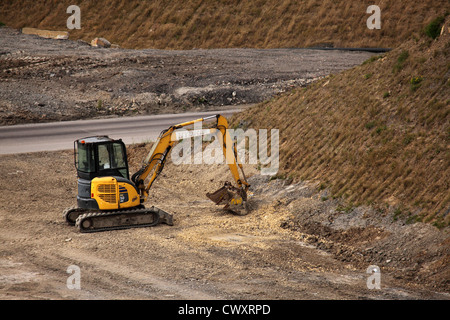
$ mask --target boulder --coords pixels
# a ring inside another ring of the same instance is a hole
[[[111,43],[107,40],[104,38],[96,38],[91,41],[91,46],[96,47],[100,47],[107,48],[111,47]]]

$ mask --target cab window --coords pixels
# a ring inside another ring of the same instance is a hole
[[[94,172],[96,171],[95,164],[95,155],[93,151],[92,145],[88,145],[83,143],[78,143],[77,158],[77,169],[84,172],[90,172],[88,173]]]

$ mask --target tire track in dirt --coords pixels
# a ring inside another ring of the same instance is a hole
[[[164,279],[148,273],[138,271],[127,265],[95,256],[90,254],[85,251],[77,250],[72,248],[69,250],[62,250],[57,253],[65,258],[72,260],[75,265],[79,263],[101,278],[96,281],[104,282],[106,278],[114,279],[114,286],[118,286],[125,291],[144,291],[140,293],[145,295],[150,299],[181,299],[204,300],[218,299],[219,297],[208,293],[197,290],[181,284],[178,284],[168,279]],[[138,287],[146,287],[148,290],[135,290],[136,286],[130,285],[131,282],[138,284]],[[91,292],[96,284],[89,284]],[[85,271],[81,270],[82,278]]]

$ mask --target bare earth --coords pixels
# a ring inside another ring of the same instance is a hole
[[[392,214],[381,214],[368,208],[357,208],[349,213],[338,212],[338,200],[324,200],[322,191],[317,193],[317,186],[307,183],[289,185],[283,180],[269,180],[248,164],[245,168],[252,184],[252,213],[246,216],[234,216],[223,211],[206,198],[206,192],[215,190],[231,177],[225,165],[174,165],[169,162],[155,184],[148,205],[154,205],[175,214],[175,225],[88,234],[78,233],[75,227],[66,225],[62,218],[63,209],[76,204],[76,175],[71,151],[1,156],[0,179],[0,299],[286,299],[449,299],[448,280],[448,232],[420,223],[409,225],[393,219]],[[381,289],[368,290],[366,269],[371,265],[378,265],[381,270]],[[74,265],[81,268],[81,290],[67,289],[68,267]],[[129,148],[130,158],[135,170],[148,149],[149,145]]]
[[[270,180],[249,164],[245,167],[254,195],[252,199],[253,212],[246,216],[235,216],[225,212],[206,198],[205,194],[218,188],[231,177],[225,165],[174,165],[169,162],[153,187],[149,203],[174,214],[176,225],[89,234],[82,234],[62,220],[62,210],[76,204],[77,185],[72,151],[0,155],[0,299],[327,299],[450,299],[449,228],[441,230],[424,223],[408,224],[390,211],[365,207],[347,209],[312,182],[290,185],[288,180]],[[304,50],[297,49],[269,50],[236,49],[179,51],[95,49],[81,42],[46,40],[0,27],[0,124],[10,124],[137,114],[179,112],[254,103],[318,78],[359,64],[370,57],[369,53]],[[367,289],[368,269],[373,264],[381,269],[381,289]],[[128,148],[134,173],[149,149],[148,145]],[[74,265],[81,269],[81,290],[67,288],[68,268]]]
[[[224,108],[264,101],[281,92],[309,83],[315,79],[353,67],[368,59],[373,54],[366,52],[325,51],[306,49],[277,49],[269,50],[245,49],[189,50],[185,51],[163,50],[128,50],[117,48],[96,48],[80,41],[44,39],[34,35],[27,35],[5,27],[0,29],[0,124],[6,125],[29,122],[43,122],[111,116],[168,113]]]

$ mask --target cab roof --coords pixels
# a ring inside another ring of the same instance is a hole
[[[122,140],[120,139],[118,140],[112,139],[107,136],[90,136],[92,137],[87,137],[80,139],[76,140],[79,142],[83,143],[84,140],[84,143],[96,143],[109,142],[113,142],[117,141],[118,142]]]

